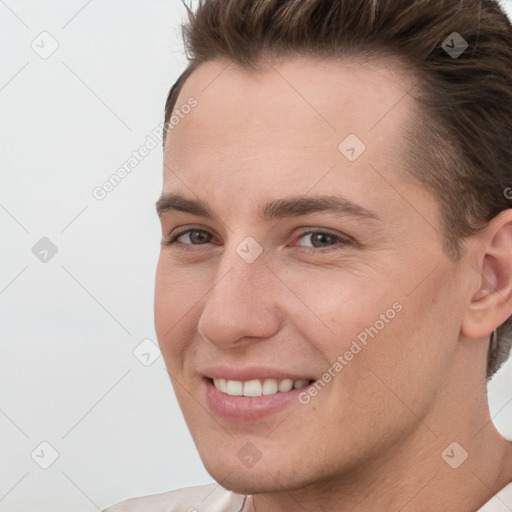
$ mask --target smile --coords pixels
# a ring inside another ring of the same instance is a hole
[[[256,379],[245,381],[232,380],[220,378],[214,378],[213,384],[217,390],[228,395],[233,396],[255,397],[271,395],[288,392],[293,389],[299,389],[307,386],[314,381],[308,380],[297,380],[285,379],[279,380],[270,378],[261,380]]]

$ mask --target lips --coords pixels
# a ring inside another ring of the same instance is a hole
[[[254,421],[278,412],[291,406],[302,407],[297,396],[315,380],[305,373],[301,375],[294,372],[287,372],[281,369],[256,367],[243,369],[224,366],[218,366],[205,369],[201,372],[203,376],[205,400],[211,410],[214,414],[230,421]]]

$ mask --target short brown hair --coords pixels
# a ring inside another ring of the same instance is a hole
[[[489,0],[200,0],[194,13],[188,6],[188,23],[182,27],[189,65],[170,90],[165,107],[164,141],[176,101],[185,81],[201,63],[223,58],[244,67],[253,67],[266,57],[308,54],[319,57],[360,56],[390,57],[398,60],[419,79],[413,94],[419,107],[418,112],[404,134],[403,157],[412,176],[430,188],[442,207],[445,252],[456,262],[462,255],[463,239],[481,229],[500,212],[512,207],[510,195],[512,183],[512,29],[509,19],[497,2]],[[512,339],[512,316],[499,329],[488,359],[487,377],[491,377],[509,356]],[[460,56],[449,52],[457,39],[468,44]]]

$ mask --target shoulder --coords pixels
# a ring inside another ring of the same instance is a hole
[[[214,484],[182,488],[164,493],[129,499],[109,507],[102,512],[199,512],[213,510],[217,512],[240,512],[244,503],[245,496],[236,494],[229,491],[214,483]]]

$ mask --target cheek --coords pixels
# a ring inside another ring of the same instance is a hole
[[[457,323],[454,318],[457,314],[457,307],[452,296],[451,273],[449,268],[439,266],[436,272],[424,280],[425,272],[420,266],[417,276],[401,276],[399,271],[378,274],[369,270],[354,272],[333,272],[325,279],[325,268],[315,279],[313,273],[306,284],[298,278],[293,282],[290,274],[290,286],[308,307],[297,306],[294,316],[294,322],[318,352],[322,353],[327,363],[325,370],[344,377],[332,379],[334,386],[341,393],[362,393],[361,380],[365,380],[364,394],[370,389],[375,388],[374,396],[389,393],[379,377],[394,389],[401,389],[414,403],[416,388],[427,389],[439,380],[446,368],[446,362],[439,362],[440,358],[448,359],[449,351],[453,349],[445,343],[447,336],[455,337],[457,333]],[[410,385],[411,381],[419,383],[413,390]]]
[[[317,345],[316,348],[334,361],[338,355],[343,354],[358,337],[364,341],[366,330],[376,323],[379,331],[385,326],[379,316],[390,309],[396,300],[396,293],[391,292],[389,283],[385,282],[380,275],[375,275],[369,269],[365,272],[334,269],[330,272],[325,269],[308,272],[308,280],[304,281],[303,273],[290,274],[287,283],[301,301],[296,301],[293,323],[301,325],[306,338]],[[396,312],[392,310],[389,315],[394,317]]]
[[[157,266],[155,282],[154,312],[155,328],[160,347],[168,368],[170,364],[179,360],[187,344],[186,328],[193,313],[193,307],[197,300],[192,292],[190,285],[184,278],[183,273],[176,269],[171,269],[161,256]]]
[[[355,358],[356,364],[347,368],[345,381],[357,402],[373,398],[375,408],[383,417],[390,414],[399,414],[405,404],[418,415],[425,414],[447,374],[455,344],[451,342],[457,339],[459,328],[457,323],[458,307],[451,291],[449,269],[438,268],[438,273],[433,274],[412,292],[394,292],[389,297],[397,300],[402,308],[376,336],[368,339],[368,343]]]

